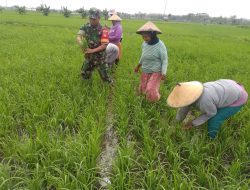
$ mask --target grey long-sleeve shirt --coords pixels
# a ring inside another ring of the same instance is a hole
[[[219,108],[221,108],[226,107],[232,104],[236,101],[241,97],[241,92],[237,86],[238,85],[235,81],[226,79],[223,79],[212,82],[208,82],[203,84],[204,88],[203,92],[200,98],[195,102],[192,105],[185,107],[179,109],[176,117],[177,121],[181,121],[184,120],[187,114],[192,107],[193,107],[201,111],[201,115],[199,117],[192,121],[193,126],[198,126],[204,123],[211,118],[216,115],[218,107]]]

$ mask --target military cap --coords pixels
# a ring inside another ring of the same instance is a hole
[[[94,19],[100,18],[100,10],[96,8],[91,8],[89,11],[89,18]]]

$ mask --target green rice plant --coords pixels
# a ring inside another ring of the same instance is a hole
[[[100,189],[97,183],[100,179],[97,161],[102,150],[103,138],[107,125],[107,111],[112,101],[113,124],[118,137],[118,148],[110,176],[109,189],[150,189],[154,190],[175,189],[205,189],[249,189],[250,156],[249,102],[241,111],[224,123],[218,137],[214,140],[210,140],[207,136],[206,124],[189,131],[182,130],[182,124],[175,121],[176,110],[169,108],[166,104],[166,98],[173,87],[178,82],[196,80],[203,82],[215,80],[221,78],[230,78],[241,82],[249,92],[250,88],[248,76],[250,68],[249,35],[249,28],[223,25],[204,25],[189,23],[176,23],[156,21],[157,26],[164,32],[159,37],[168,47],[169,63],[166,81],[161,84],[161,101],[152,104],[147,102],[143,96],[138,96],[136,92],[139,85],[139,75],[132,71],[138,63],[141,53],[142,38],[134,32],[146,21],[132,20],[123,20],[123,54],[119,66],[111,73],[115,81],[114,87],[110,87],[102,82],[97,72],[94,72],[92,79],[88,81],[82,81],[79,75],[84,56],[75,42],[75,38],[80,26],[88,21],[72,15],[68,20],[58,14],[52,13],[47,17],[31,12],[21,16],[9,11],[1,12],[0,27],[1,41],[0,60],[0,189]],[[110,21],[100,21],[104,24],[110,25]]]

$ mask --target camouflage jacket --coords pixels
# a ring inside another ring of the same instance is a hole
[[[91,26],[91,25],[92,24],[88,23],[82,26],[81,26],[79,31],[78,34],[83,36],[86,40],[87,44],[88,47],[92,49],[99,47],[101,44],[102,29],[103,29],[101,25],[100,24],[96,27]],[[105,57],[105,52],[103,49],[103,51],[95,53],[93,54],[96,54],[89,57],[100,57]]]
[[[77,33],[83,36],[86,40],[89,48],[94,49],[92,48],[96,48],[101,45],[102,26],[100,25],[99,25],[96,27],[91,26],[90,23],[88,23],[80,27],[80,31]]]

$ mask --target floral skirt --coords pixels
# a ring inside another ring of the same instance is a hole
[[[159,92],[161,80],[162,76],[160,72],[156,73],[142,73],[140,80],[139,93],[142,94],[146,95],[146,99],[152,102],[158,101],[159,100],[161,96]]]

